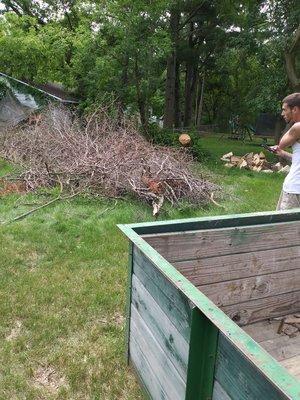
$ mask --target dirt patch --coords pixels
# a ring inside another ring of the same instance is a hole
[[[34,386],[38,387],[39,388],[44,388],[53,392],[57,392],[61,387],[67,386],[65,378],[58,374],[55,369],[51,366],[47,365],[48,366],[42,366],[42,365],[38,367],[33,376],[33,380]]]
[[[117,313],[110,317],[104,318],[103,318],[99,320],[101,324],[102,324],[106,325],[111,324],[115,325],[119,327],[123,327],[125,323],[125,319],[124,315],[120,314],[121,313]]]
[[[3,196],[14,193],[18,193],[21,194],[26,192],[26,187],[25,183],[21,181],[11,182],[6,180],[2,178],[1,180],[0,178],[0,197]]]
[[[12,341],[19,337],[21,332],[22,324],[23,323],[19,320],[16,320],[12,329],[10,333],[6,338],[7,341]]]

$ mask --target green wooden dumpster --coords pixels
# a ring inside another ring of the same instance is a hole
[[[285,315],[297,319],[300,314],[300,209],[293,212],[272,212],[169,221],[119,226],[129,240],[129,275],[127,321],[127,356],[147,397],[156,400],[255,400],[300,399],[300,334],[295,323],[291,329],[282,329]]]

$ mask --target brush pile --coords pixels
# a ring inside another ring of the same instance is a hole
[[[143,201],[152,205],[155,216],[165,200],[175,205],[181,200],[185,200],[193,204],[204,205],[209,202],[214,191],[218,190],[217,186],[203,179],[196,176],[191,172],[192,159],[185,149],[174,149],[152,145],[143,137],[139,134],[134,124],[127,120],[118,121],[108,116],[106,110],[102,109],[83,121],[69,112],[65,108],[50,106],[36,125],[25,125],[16,130],[10,130],[1,135],[0,142],[0,156],[22,166],[24,171],[20,177],[25,184],[27,190],[33,190],[40,187],[49,187],[60,184],[63,189],[73,192],[84,192],[116,198],[121,197],[126,194],[132,194]]]
[[[225,167],[231,168],[232,167],[236,167],[242,169],[246,169],[258,172],[270,173],[277,172],[288,173],[290,169],[289,165],[284,166],[279,162],[275,164],[270,162],[266,160],[266,156],[263,152],[257,153],[248,153],[243,156],[236,156],[232,152],[222,155],[221,160],[225,162]]]

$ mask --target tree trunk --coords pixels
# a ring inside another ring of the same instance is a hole
[[[178,86],[179,75],[178,76],[179,71],[177,57],[179,33],[180,12],[176,9],[171,10],[170,22],[170,26],[171,36],[173,48],[167,62],[167,73],[166,80],[165,99],[164,122],[164,128],[173,128],[175,122],[176,98],[176,90],[177,92],[177,99],[179,91],[178,93],[179,84]],[[176,89],[176,85],[178,85],[177,90]],[[178,108],[179,101],[177,105]]]
[[[140,74],[137,57],[135,59],[134,69],[135,75],[135,82],[137,94],[137,101],[140,115],[141,123],[144,132],[147,133],[148,129],[148,108],[146,99],[142,92],[140,82],[140,78],[141,80]]]
[[[193,64],[189,63],[188,62],[186,71],[185,92],[185,103],[184,120],[184,124],[185,128],[190,126],[192,121],[193,107],[195,99],[196,77],[197,72],[195,67]]]
[[[194,42],[193,36],[194,32],[194,23],[190,21],[190,26],[189,39],[188,43],[190,51],[190,55],[188,60],[186,64],[186,69],[185,92],[185,103],[184,122],[184,126],[188,127],[191,125],[192,121],[193,107],[195,103],[195,95],[196,91],[197,75],[198,61],[194,58],[193,54]]]
[[[201,123],[202,111],[203,107],[204,89],[205,81],[205,77],[203,74],[201,85],[200,87],[200,76],[199,79],[199,86],[198,99],[196,113],[196,124],[197,128],[199,128]]]
[[[175,127],[181,127],[182,123],[181,122],[180,100],[180,64],[177,60],[176,62],[175,71],[175,90],[174,109],[174,123]]]
[[[299,26],[296,33],[293,41],[292,44],[288,50],[285,54],[286,68],[287,75],[291,86],[293,91],[296,92],[300,92],[300,77],[296,70],[296,59],[297,55],[299,58],[300,48],[300,26]]]
[[[120,104],[121,110],[123,110],[124,111],[126,107],[125,94],[125,89],[127,86],[129,81],[128,74],[129,62],[129,58],[128,54],[125,54],[123,59],[122,66],[122,72],[120,81],[121,83],[121,91]]]

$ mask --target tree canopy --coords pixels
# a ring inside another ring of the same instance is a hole
[[[58,82],[75,91],[81,100],[82,107],[86,108],[106,99],[114,99],[126,112],[138,112],[143,125],[146,130],[151,114],[164,117],[164,127],[195,126],[205,123],[216,124],[225,127],[232,116],[237,115],[246,123],[251,123],[260,112],[277,112],[282,97],[292,91],[300,90],[300,28],[300,6],[298,0],[244,0],[240,1],[172,0],[135,0],[130,2],[126,0],[54,0],[3,0],[0,19],[0,71],[15,77],[42,83],[50,81]]]

